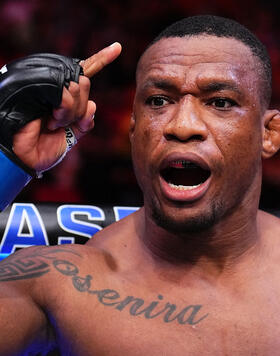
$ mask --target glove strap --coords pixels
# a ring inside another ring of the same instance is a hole
[[[0,145],[0,207],[0,211],[4,210],[15,198],[20,192],[29,182],[32,178],[33,174],[31,169],[29,173],[27,168],[26,170],[23,163],[19,164],[18,160],[16,156],[12,157],[12,153],[8,152],[4,147]]]

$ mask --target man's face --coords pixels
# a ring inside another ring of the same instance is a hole
[[[256,59],[244,44],[234,39],[200,35],[201,36],[162,39],[149,48],[140,60],[137,75],[137,84],[131,133],[132,154],[137,178],[143,192],[146,211],[162,226],[173,231],[190,231],[204,229],[212,225],[230,211],[237,209],[259,193],[262,143],[262,108],[260,102],[260,83],[258,75],[259,65]]]

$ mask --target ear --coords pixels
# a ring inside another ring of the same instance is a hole
[[[130,142],[133,137],[135,128],[135,120],[134,113],[131,114],[130,123],[129,134]]]
[[[280,146],[280,112],[277,110],[266,110],[263,119],[264,124],[263,143],[262,158],[267,159],[265,158],[269,158],[272,156],[279,150]]]

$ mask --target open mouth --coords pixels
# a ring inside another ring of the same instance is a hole
[[[201,185],[209,178],[211,174],[210,170],[205,167],[202,167],[197,163],[187,160],[178,160],[170,161],[167,166],[161,169],[160,172],[161,177],[173,188],[181,190],[189,190],[197,188]]]

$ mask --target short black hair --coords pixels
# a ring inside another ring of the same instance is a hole
[[[266,84],[263,92],[265,104],[269,105],[272,89],[272,68],[270,58],[266,48],[262,42],[248,29],[239,23],[231,19],[212,15],[199,15],[185,18],[172,24],[163,30],[150,44],[148,48],[155,43],[164,38],[192,36],[203,34],[213,35],[217,37],[224,37],[236,39],[244,43],[259,60],[263,68],[263,78]]]

